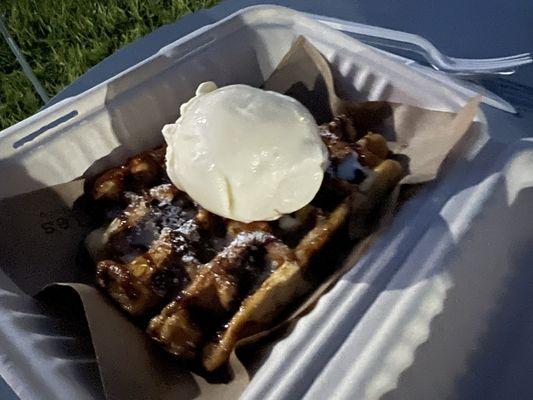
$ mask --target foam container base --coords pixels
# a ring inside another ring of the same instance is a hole
[[[502,215],[512,214],[517,220],[526,211],[524,193],[531,199],[531,180],[520,171],[533,165],[533,144],[526,140],[512,146],[492,140],[480,111],[477,126],[448,159],[440,177],[405,205],[388,231],[296,327],[292,334],[277,344],[244,393],[243,399],[320,398],[377,398],[395,388],[402,373],[415,365],[417,349],[431,337],[432,319],[446,311],[447,297],[471,274],[493,253],[470,249],[465,243],[487,224],[497,224]],[[161,49],[156,55],[80,95],[60,102],[0,133],[0,197],[7,197],[72,180],[84,174],[94,162],[112,152],[112,157],[98,166],[101,170],[137,152],[161,143],[160,127],[177,119],[178,105],[190,98],[199,82],[213,80],[219,85],[242,83],[258,86],[268,77],[297,36],[305,35],[336,68],[340,94],[349,98],[403,102],[432,109],[456,111],[468,100],[453,86],[407,67],[347,36],[282,6],[249,7],[219,22],[203,28]],[[91,352],[82,350],[88,338],[59,332],[57,319],[48,317],[4,275],[0,274],[0,373],[22,399],[83,399],[102,397]],[[465,348],[449,346],[446,353],[446,376],[439,388],[445,393],[453,392],[453,383],[465,357]],[[487,296],[504,285],[503,274],[495,264],[491,274],[483,274],[480,292]],[[463,329],[470,342],[475,342],[485,314],[469,306],[478,323]],[[508,237],[521,237],[531,227],[507,223]],[[490,252],[503,251],[508,242],[494,240]],[[519,198],[520,207],[512,206]]]

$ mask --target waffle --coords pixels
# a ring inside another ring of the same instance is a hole
[[[102,226],[89,235],[86,241],[89,251],[96,262],[96,279],[98,284],[128,313],[146,327],[147,333],[167,351],[183,359],[199,361],[207,371],[213,371],[224,365],[239,340],[267,329],[282,318],[287,309],[310,288],[314,271],[326,268],[316,260],[324,259],[332,242],[352,243],[345,230],[348,225],[362,225],[372,219],[376,208],[404,174],[403,167],[393,159],[383,136],[375,133],[357,134],[349,117],[343,115],[320,127],[321,136],[328,149],[330,163],[320,190],[309,205],[276,221],[243,223],[219,217],[204,209],[170,183],[164,168],[164,148],[143,152],[128,160],[124,165],[108,170],[88,183],[86,190]]]

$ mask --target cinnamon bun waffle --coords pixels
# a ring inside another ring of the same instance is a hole
[[[125,311],[145,325],[149,335],[169,352],[183,359],[199,360],[207,371],[212,371],[223,365],[239,340],[271,327],[295,301],[310,288],[309,277],[319,256],[334,239],[350,243],[351,239],[343,231],[350,222],[368,220],[385,197],[406,173],[394,159],[383,136],[375,133],[357,134],[348,116],[340,116],[320,127],[322,139],[328,148],[330,163],[319,192],[311,203],[299,210],[276,221],[243,223],[216,216],[201,207],[170,183],[164,168],[164,147],[131,157],[124,165],[108,170],[89,183],[86,191],[102,222],[101,227],[87,237],[87,246],[96,263],[96,281]]]

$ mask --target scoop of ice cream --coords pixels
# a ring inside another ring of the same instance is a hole
[[[320,188],[327,162],[327,151],[320,137],[318,127],[312,115],[300,102],[288,96],[243,85],[232,85],[219,88],[212,81],[200,84],[195,97],[180,107],[181,115],[175,124],[166,125],[162,131],[167,144],[166,162],[167,172],[172,182],[203,207],[218,215],[239,221],[246,222],[277,219],[284,214],[296,211],[310,202]]]

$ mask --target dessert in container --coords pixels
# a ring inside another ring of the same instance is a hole
[[[340,398],[376,398],[395,388],[401,373],[416,366],[416,350],[431,337],[431,321],[439,314],[446,315],[446,300],[449,293],[466,300],[468,292],[455,290],[468,271],[479,263],[463,240],[477,233],[483,224],[498,223],[496,216],[508,211],[517,214],[526,210],[521,204],[532,183],[521,171],[532,164],[532,144],[527,139],[507,149],[491,141],[483,115],[480,111],[474,131],[457,146],[439,177],[406,204],[389,229],[369,250],[356,266],[325,295],[311,313],[300,320],[291,334],[276,345],[243,393],[243,398],[315,398],[334,393]],[[94,162],[111,153],[105,161],[96,164],[98,172],[161,142],[161,126],[174,120],[179,105],[189,99],[199,83],[213,79],[219,86],[236,83],[259,86],[270,74],[297,37],[303,35],[322,52],[340,74],[336,78],[339,92],[349,98],[400,102],[436,110],[457,111],[468,99],[450,87],[394,61],[349,37],[284,7],[260,6],[245,9],[219,22],[201,29],[163,48],[155,55],[80,95],[65,100],[2,132],[0,136],[1,197],[5,198],[73,180],[84,174]],[[4,274],[0,272],[2,323],[0,327],[0,373],[21,398],[103,398],[90,346],[71,344],[86,343],[88,337],[78,337],[75,329],[62,329],[56,319],[48,316]],[[466,340],[463,347],[450,346],[447,356],[446,379],[439,390],[453,390],[453,381],[465,359],[464,349],[468,347]],[[505,284],[503,273],[482,274],[480,270],[480,293],[488,298]],[[480,333],[481,322],[464,326],[465,337],[475,342]],[[515,223],[506,227],[517,237],[528,227]],[[475,303],[466,308],[481,321],[491,312],[476,314]],[[501,241],[490,250],[496,252],[507,242]],[[465,251],[470,257],[469,262],[458,259]],[[500,200],[506,189],[512,196]],[[518,208],[511,208],[514,200],[519,201]]]

